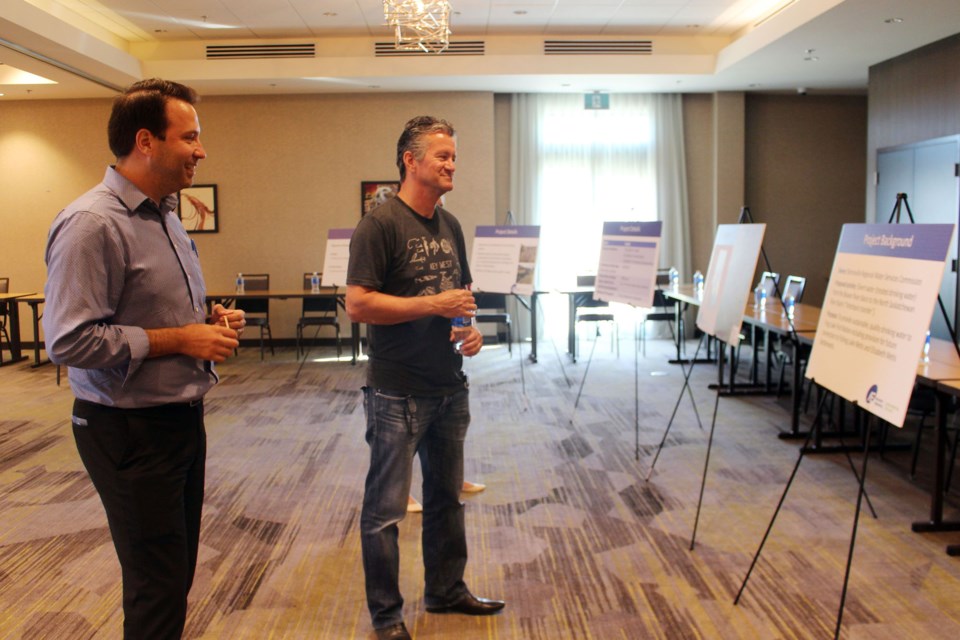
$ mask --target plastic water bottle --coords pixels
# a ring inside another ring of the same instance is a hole
[[[451,325],[456,339],[453,344],[453,348],[456,353],[460,354],[462,350],[464,340],[469,334],[476,323],[475,316],[459,316],[451,319]]]
[[[679,272],[675,267],[671,267],[668,272],[669,274],[670,286],[676,290],[679,286]]]
[[[795,308],[795,299],[793,295],[788,295],[784,302],[786,317],[790,320],[794,320]]]
[[[767,302],[767,292],[765,288],[761,287],[760,292],[760,307],[761,311],[765,311]]]
[[[931,341],[931,335],[929,329],[926,333],[925,340],[922,353],[922,362],[929,362],[929,356]]]
[[[704,285],[704,276],[700,270],[696,270],[693,276],[694,289],[697,294],[703,291]]]
[[[236,280],[236,293],[241,294],[245,293],[245,283],[244,278],[242,273],[238,273]]]
[[[311,289],[311,293],[320,293],[320,280],[318,272],[314,271],[310,279]]]
[[[757,309],[761,308],[761,303],[766,301],[763,300],[764,294],[764,290],[762,286],[758,284],[754,290],[754,308]]]

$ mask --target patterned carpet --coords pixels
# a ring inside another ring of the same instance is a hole
[[[418,515],[401,523],[401,577],[407,625],[417,639],[456,638],[463,640],[828,638],[834,632],[857,488],[844,456],[807,456],[739,606],[732,603],[797,457],[798,445],[775,437],[789,423],[784,405],[771,398],[720,398],[716,431],[695,551],[689,549],[715,395],[706,388],[716,375],[712,367],[698,364],[691,379],[704,428],[700,428],[685,397],[650,482],[644,480],[683,383],[681,368],[667,364],[670,343],[655,340],[637,364],[631,338],[622,337],[619,359],[604,336],[598,343],[577,409],[573,409],[592,343],[585,340],[578,364],[541,343],[539,364],[530,364],[502,347],[486,349],[465,367],[471,378],[473,421],[467,443],[467,479],[488,484],[484,493],[465,496],[470,554],[466,580],[475,594],[507,600],[503,614],[481,619],[424,613]],[[220,368],[223,382],[207,397],[208,473],[200,558],[185,637],[193,639],[365,639],[373,636],[364,602],[358,523],[367,456],[360,393],[363,365],[311,359],[300,372],[292,348],[260,362],[257,348],[247,348]],[[101,506],[77,457],[69,430],[70,390],[55,386],[53,366],[32,369],[22,363],[0,371],[0,638],[120,638],[120,578]],[[850,639],[960,638],[960,561],[944,551],[960,534],[913,534],[909,523],[928,514],[929,494],[895,465],[871,457],[867,486],[880,519],[862,516],[841,635]],[[635,421],[639,422],[640,461],[635,460]]]

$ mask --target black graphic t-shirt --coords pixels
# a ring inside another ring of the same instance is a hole
[[[465,242],[461,226],[453,215],[438,206],[432,219],[421,217],[398,198],[392,198],[359,221],[351,239],[347,284],[367,287],[389,295],[404,297],[431,295],[453,288],[460,288],[472,282],[466,257]],[[444,395],[463,386],[462,357],[454,352],[450,340],[450,319],[439,316],[430,316],[419,320],[391,325],[368,325],[370,363],[367,374],[367,384],[372,387],[421,396]]]

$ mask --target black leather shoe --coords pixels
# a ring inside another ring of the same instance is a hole
[[[400,622],[391,626],[375,630],[377,640],[411,640],[411,636],[406,628],[404,623]]]
[[[442,606],[427,606],[426,611],[433,613],[457,613],[467,615],[491,615],[503,609],[505,605],[504,601],[474,597],[471,593],[467,592],[456,601],[450,604]]]

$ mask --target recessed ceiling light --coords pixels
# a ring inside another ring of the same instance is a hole
[[[375,85],[375,84],[373,85],[368,85],[368,88],[373,89],[378,89],[382,87],[379,85]]]
[[[516,15],[526,15],[528,11],[524,10],[515,10],[513,13]]]
[[[804,61],[815,62],[819,61],[819,57],[815,56],[807,56],[803,58]]]
[[[327,11],[322,14],[323,16],[328,17],[334,17],[338,15],[338,13],[337,12]]]
[[[566,87],[570,87],[572,85],[569,83],[563,83],[559,86],[566,88]]]
[[[903,18],[892,17],[894,18],[889,18],[884,20],[885,23],[890,24],[898,24],[903,22]]]
[[[805,49],[805,54],[808,55],[809,55],[815,52],[815,49],[811,48],[807,48],[809,49]]]

